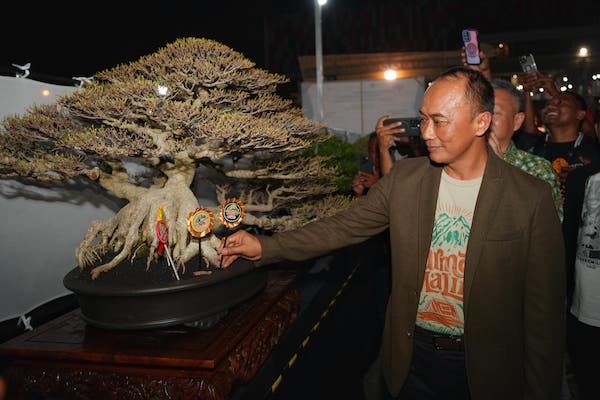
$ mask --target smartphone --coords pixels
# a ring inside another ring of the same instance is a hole
[[[462,39],[464,44],[466,55],[466,60],[467,64],[474,65],[480,65],[481,61],[479,54],[479,50],[478,31],[475,29],[462,29]]]
[[[421,121],[420,118],[389,118],[383,121],[383,125],[388,125],[397,122],[403,122],[401,127],[405,129],[405,133],[396,134],[396,136],[401,137],[405,136],[414,137],[420,137],[420,125]]]
[[[373,164],[371,158],[368,156],[364,156],[361,158],[360,167],[360,171],[365,172],[371,174],[373,174]]]
[[[537,66],[535,62],[534,56],[530,53],[530,54],[519,56],[519,62],[523,71],[529,73],[533,73],[537,72]]]

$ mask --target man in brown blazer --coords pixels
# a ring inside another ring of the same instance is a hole
[[[389,227],[392,256],[392,286],[380,354],[382,372],[390,397],[405,399],[559,399],[564,349],[564,252],[560,224],[548,184],[500,160],[485,144],[494,106],[494,89],[481,73],[464,67],[456,67],[440,75],[426,91],[421,109],[421,133],[428,146],[429,156],[401,160],[347,210],[299,229],[266,237],[254,236],[242,230],[230,236],[225,247],[219,250],[226,268],[239,256],[265,265],[280,260],[301,260],[323,255],[335,249],[361,242]]]

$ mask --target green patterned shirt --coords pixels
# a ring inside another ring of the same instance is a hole
[[[553,198],[561,223],[563,219],[563,215],[562,198],[558,181],[558,178],[549,161],[543,158],[519,149],[515,145],[512,140],[507,150],[504,154],[504,160],[510,164],[515,166],[532,175],[549,183],[552,188]]]

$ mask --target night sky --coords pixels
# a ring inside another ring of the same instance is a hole
[[[299,24],[305,39],[303,51],[311,50],[306,41],[314,43],[314,0],[187,0],[151,1],[129,0],[105,0],[97,2],[53,0],[43,2],[7,0],[0,7],[2,22],[0,26],[0,75],[11,75],[18,71],[10,64],[24,64],[30,61],[32,77],[35,73],[69,79],[74,76],[91,76],[101,71],[152,53],[180,37],[202,37],[216,40],[242,53],[260,67],[265,67],[265,21],[285,21],[284,15],[302,15],[305,20]],[[418,18],[406,22],[422,27],[433,20],[432,28],[421,33],[433,38],[439,31],[474,25],[484,32],[504,32],[523,29],[556,27],[561,24],[574,26],[597,24],[600,17],[599,2],[580,7],[587,0],[572,0],[566,8],[563,0],[510,0],[515,7],[507,7],[505,0],[482,3],[474,0],[453,1],[438,0],[329,0],[323,12],[325,21],[328,12],[331,16],[343,8],[366,9],[390,3],[399,14],[403,13],[409,4],[418,7]],[[337,43],[344,45],[353,33],[360,41],[363,32],[350,26],[351,32],[327,32],[329,38],[338,33]],[[296,33],[289,47],[289,54],[296,57],[293,47]],[[411,49],[416,51],[431,50],[426,43],[424,47]],[[460,46],[458,39],[446,46]],[[287,45],[277,51],[288,53]],[[345,21],[338,17],[337,23],[344,25]],[[389,50],[395,51],[393,42]],[[324,52],[329,51],[324,43]],[[362,20],[368,24],[368,17]]]
[[[4,71],[12,69],[11,63],[22,64],[31,62],[31,71],[60,77],[89,76],[104,69],[135,60],[142,56],[153,52],[178,38],[191,36],[210,38],[221,42],[244,54],[260,66],[264,58],[263,31],[263,16],[289,12],[302,8],[312,7],[312,0],[250,1],[243,2],[222,0],[210,1],[163,1],[159,3],[123,0],[119,2],[109,0],[100,2],[72,1],[20,2],[12,1],[1,6],[2,22],[1,27],[0,67]],[[314,30],[311,20],[308,29]]]

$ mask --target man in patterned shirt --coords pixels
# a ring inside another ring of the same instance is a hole
[[[524,110],[524,100],[522,95],[511,82],[495,78],[491,82],[494,89],[495,103],[494,112],[488,142],[496,154],[507,162],[538,178],[548,182],[552,188],[553,199],[561,222],[563,215],[562,199],[557,175],[549,161],[543,158],[517,148],[512,139],[513,133],[520,128],[525,117]]]

